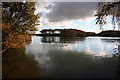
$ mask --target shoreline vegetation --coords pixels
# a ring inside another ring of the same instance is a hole
[[[40,25],[39,17],[40,18],[39,14],[35,14],[36,9],[35,4],[36,6],[36,2],[14,2],[2,2],[2,4],[0,4],[2,6],[1,11],[2,9],[2,41],[1,43],[2,47],[2,51],[0,53],[5,50],[9,48],[18,48],[25,44],[31,40],[31,35],[42,36],[44,37],[49,36],[53,36],[68,37],[82,37],[95,36],[116,37],[120,37],[119,32],[120,34],[120,31],[102,31],[101,33],[97,34],[94,32],[86,32],[81,30],[73,29],[54,29],[56,30],[49,29],[45,29],[40,32],[43,34],[33,34],[28,32],[37,31],[36,25]],[[113,16],[112,20],[115,21],[114,17],[116,17],[116,19],[119,19],[119,6],[118,6],[120,2],[116,2],[118,3],[112,3],[108,5],[107,5],[103,3],[98,3],[98,7],[100,6],[102,7],[98,8],[98,12],[93,16],[97,16],[96,20],[97,20],[96,24],[99,24],[101,26],[105,24],[105,22],[106,22],[104,17],[105,17],[112,14]],[[114,13],[113,13],[111,9],[115,9]],[[108,7],[110,7],[109,9],[108,11]],[[56,31],[58,32],[60,33],[56,33]]]
[[[109,30],[103,31],[99,33],[91,32],[86,32],[81,30],[73,29],[54,29],[56,30],[50,29],[43,29],[41,32],[41,34],[32,34],[30,35],[41,36],[54,36],[67,37],[86,37],[93,36],[106,37],[120,37],[120,31],[116,30]]]
[[[86,32],[81,30],[73,29],[54,29],[56,30],[48,29],[44,29],[40,32],[43,34],[33,34],[29,35],[29,38],[28,35],[26,36],[25,43],[20,46],[23,46],[31,42],[31,35],[40,36],[46,37],[49,36],[54,36],[52,37],[57,36],[66,38],[73,37],[87,37],[91,36],[95,37],[93,36],[106,37],[120,37],[120,31],[111,30],[103,31],[97,34],[94,32]],[[2,49],[2,52],[0,52],[1,53],[2,53],[7,50],[8,49],[13,49],[10,47],[6,47],[8,48]],[[55,31],[58,31],[60,33],[55,33]]]
[[[30,41],[31,41],[31,36],[29,32],[30,31],[37,31],[37,30],[36,26],[39,25],[39,20],[37,19],[41,18],[37,15],[39,14],[34,14],[36,9],[35,4],[35,2],[9,2],[11,3],[7,2],[2,2],[1,7],[2,5],[2,43],[1,41],[2,47],[2,51],[0,53],[4,53],[2,52],[8,50],[6,49],[15,48],[19,48],[25,45]]]

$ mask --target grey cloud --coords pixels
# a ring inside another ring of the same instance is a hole
[[[43,8],[46,8],[48,10],[52,8],[52,3],[47,6]]]
[[[46,19],[47,17],[48,21],[52,22],[56,22],[68,20],[81,19],[82,19],[93,16],[94,15],[94,11],[95,11],[97,6],[97,2],[54,2],[54,5],[50,5],[47,7],[45,8],[52,10],[50,12],[46,14]]]
[[[37,13],[42,12],[46,12],[48,10],[46,8],[48,7],[52,4],[49,2],[36,2],[35,6],[37,10],[36,9]],[[50,8],[48,8],[48,9],[49,9]]]

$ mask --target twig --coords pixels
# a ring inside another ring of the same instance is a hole
[[[5,49],[0,52],[0,54],[1,54],[9,48],[9,47]]]

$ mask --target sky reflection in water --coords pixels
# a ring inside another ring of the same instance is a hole
[[[68,77],[76,77],[80,76],[85,77],[94,77],[92,76],[101,77],[115,77],[116,73],[115,69],[116,67],[115,65],[117,64],[116,61],[111,58],[114,53],[114,51],[113,50],[120,41],[120,38],[114,37],[95,37],[79,38],[81,37],[75,38],[69,38],[51,37],[45,37],[33,36],[32,39],[32,43],[27,45],[26,46],[26,55],[34,55],[35,58],[33,58],[39,62],[39,64],[40,68],[44,70],[46,73],[50,74],[50,77],[55,75],[61,77],[61,76]],[[108,67],[109,65],[109,69]],[[105,57],[107,58],[104,58]]]
[[[33,36],[32,39],[32,43],[27,45],[26,48],[26,53],[30,52],[31,54],[31,52],[34,53],[48,53],[49,50],[56,49],[66,50],[70,51],[85,52],[88,54],[92,54],[96,56],[109,56],[111,57],[114,52],[113,50],[120,41],[120,38],[116,37],[95,37],[79,38],[81,37],[75,38],[70,38],[64,39],[63,37],[63,39],[59,37],[47,37],[45,38],[37,36]]]

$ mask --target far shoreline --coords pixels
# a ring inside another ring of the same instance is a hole
[[[56,37],[54,36],[63,37],[89,37],[89,36],[93,37],[97,36],[98,37],[120,37],[120,31],[118,30],[109,30],[103,31],[99,33],[91,32],[86,32],[81,30],[71,29],[54,29],[56,30],[48,29],[42,29],[44,30],[40,31],[42,33],[38,34],[30,34],[32,35],[39,36],[48,37],[46,36],[51,36]],[[55,33],[55,31],[59,31],[59,33]]]

